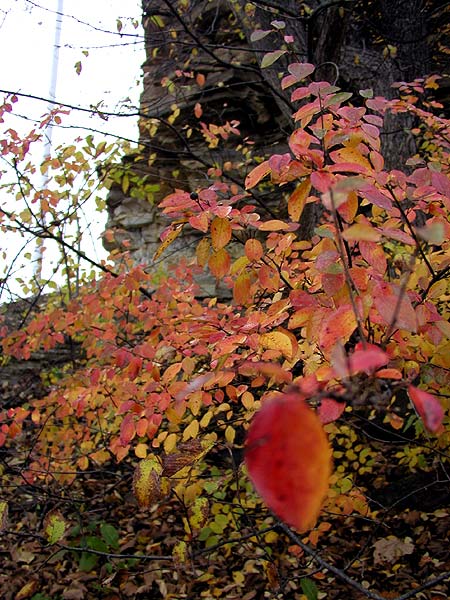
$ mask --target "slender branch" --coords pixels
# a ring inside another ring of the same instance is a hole
[[[287,536],[293,542],[297,545],[316,562],[319,566],[333,574],[339,579],[360,592],[367,598],[371,600],[385,600],[385,597],[378,594],[366,588],[360,583],[346,574],[346,573],[319,556],[318,552],[314,550],[304,543],[300,539],[288,526],[280,522],[279,527]],[[450,571],[448,571],[426,582],[420,586],[405,593],[392,600],[407,600],[417,595],[422,591],[450,578]]]

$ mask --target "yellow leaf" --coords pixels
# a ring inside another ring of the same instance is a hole
[[[5,501],[0,501],[0,531],[2,531],[7,528],[8,510],[8,503]]]
[[[202,268],[206,266],[211,250],[211,246],[210,242],[208,238],[202,238],[198,244],[196,249],[196,253],[197,263]]]
[[[225,431],[225,438],[228,443],[233,444],[235,438],[236,432],[234,428],[228,425]]]
[[[198,434],[199,430],[199,423],[197,419],[194,419],[183,432],[183,441],[185,441],[191,438],[196,438]]]
[[[289,360],[293,360],[298,348],[298,344],[294,334],[286,330],[280,328],[277,330],[262,334],[259,339],[260,344],[262,348],[278,350]]]
[[[253,299],[250,293],[251,283],[251,279],[249,273],[244,273],[239,275],[234,284],[233,291],[233,299],[236,304],[245,306],[250,303]]]
[[[134,450],[136,457],[143,459],[147,456],[148,445],[144,443],[141,443],[137,444]]]
[[[174,227],[167,235],[158,248],[153,257],[153,261],[157,260],[160,256],[167,248],[181,233],[183,229],[185,223],[177,223]]]
[[[204,527],[207,521],[209,514],[209,503],[207,498],[202,496],[196,499],[192,505],[189,510],[189,522],[192,529],[198,530]]]
[[[136,468],[133,479],[133,490],[138,503],[141,508],[148,508],[154,503],[158,501],[161,495],[161,490],[160,477],[162,473],[162,466],[156,455],[149,455],[148,457],[140,461]]]
[[[369,171],[373,170],[369,162],[356,148],[350,147],[346,147],[337,151],[336,155],[337,154],[342,162],[352,163],[360,166]]]
[[[373,241],[375,242],[380,240],[381,236],[380,232],[379,232],[370,225],[365,223],[356,223],[344,231],[342,235],[345,240],[350,241]]]

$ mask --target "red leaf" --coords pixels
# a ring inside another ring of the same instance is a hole
[[[318,409],[318,414],[320,421],[324,424],[330,423],[336,420],[341,416],[345,409],[345,404],[337,401],[330,398],[323,398],[320,405]]]
[[[127,414],[124,418],[121,424],[120,429],[120,442],[122,446],[127,446],[134,437],[135,437],[136,433],[134,418],[132,414]]]
[[[327,492],[329,477],[331,473],[331,450],[319,419],[299,394],[292,392],[266,402],[254,418],[247,436],[245,459],[250,478],[258,492],[269,508],[290,525],[301,531],[313,527],[318,517],[322,502]]]
[[[415,312],[407,293],[403,292],[397,285],[382,281],[376,283],[374,289],[374,305],[380,316],[388,326],[395,327],[414,333],[417,329],[417,320]]]
[[[197,229],[205,233],[208,231],[209,223],[209,219],[207,213],[203,212],[189,218],[189,224],[195,229]]]
[[[414,386],[410,385],[408,388],[408,394],[425,426],[431,433],[436,433],[441,429],[444,416],[444,411],[440,402],[435,396]]]
[[[308,63],[291,63],[288,67],[289,73],[294,76],[297,82],[302,80],[313,73],[315,69],[315,65]]]
[[[341,377],[345,377],[353,375],[360,372],[364,372],[369,375],[381,367],[385,366],[389,361],[388,355],[378,347],[372,344],[367,344],[363,350],[361,343],[357,345],[354,353],[346,357],[344,352],[341,356],[335,355],[333,365],[335,373]]]

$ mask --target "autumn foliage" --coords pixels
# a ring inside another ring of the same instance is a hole
[[[241,540],[244,571],[234,579],[237,590],[250,586],[248,576],[259,560],[272,589],[278,589],[280,572],[296,570],[305,550],[289,551],[281,540],[278,517],[303,535],[302,541],[315,546],[332,530],[350,519],[378,519],[366,476],[384,464],[383,452],[357,439],[357,423],[383,427],[404,443],[395,460],[407,467],[430,470],[436,462],[448,462],[450,341],[449,308],[450,230],[449,125],[427,94],[436,86],[436,77],[400,85],[397,100],[373,97],[368,89],[354,95],[324,81],[314,81],[314,65],[293,63],[280,85],[292,88],[295,128],[286,154],[262,157],[247,169],[244,187],[230,182],[219,170],[209,174],[215,182],[200,190],[174,190],[159,206],[168,219],[155,260],[187,229],[199,232],[195,262],[182,260],[161,280],[123,254],[104,266],[105,273],[83,283],[71,298],[50,297],[46,308],[17,330],[1,329],[4,360],[28,360],[36,351],[55,349],[69,340],[79,348],[78,358],[57,374],[48,374],[52,386],[47,395],[1,412],[0,445],[5,452],[5,504],[13,515],[7,528],[15,530],[15,489],[81,490],[88,474],[118,469],[134,489],[133,511],[142,511],[140,519],[164,528],[166,538],[138,552],[172,560],[172,569],[194,568],[199,583],[225,588],[202,561],[208,554],[219,562],[216,548]],[[385,170],[381,134],[385,113],[413,115],[417,152],[401,170]],[[36,533],[56,549],[81,546],[80,533],[67,533],[77,522],[75,505],[62,500]],[[227,286],[233,299],[200,298],[196,278],[205,271]],[[25,160],[24,140],[3,142],[2,155]],[[312,239],[302,239],[302,222],[313,204],[318,215]],[[220,129],[208,128],[218,145],[220,136],[238,136],[238,123]],[[260,191],[278,196],[279,210],[268,209],[261,200]],[[322,563],[315,579],[318,588],[331,589]],[[260,549],[252,564],[243,540],[251,540]],[[115,547],[112,541],[103,553],[128,545],[123,531]],[[308,599],[316,597],[307,585],[301,588]],[[116,506],[112,491],[104,501]]]

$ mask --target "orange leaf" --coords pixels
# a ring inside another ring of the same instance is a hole
[[[211,237],[212,245],[214,250],[219,250],[227,245],[231,238],[232,232],[230,222],[225,218],[216,217],[211,224]]]
[[[372,171],[372,168],[368,160],[355,148],[345,147],[331,153],[332,160],[336,163],[342,162],[343,163],[355,164],[363,168],[363,172],[368,171]]]
[[[218,279],[220,279],[227,275],[229,271],[231,263],[231,259],[227,251],[223,248],[213,253],[208,262],[208,264],[212,274]]]
[[[247,176],[245,180],[245,189],[249,189],[257,185],[261,179],[271,172],[271,169],[269,165],[269,161],[264,161],[253,169]]]
[[[208,260],[210,254],[211,246],[209,239],[205,237],[201,239],[197,246],[196,251],[197,264],[203,268],[207,264]]]
[[[444,411],[440,402],[435,396],[416,387],[409,384],[408,389],[408,394],[424,424],[426,428],[433,433],[437,433],[441,429],[444,416]]]
[[[258,224],[258,229],[262,231],[274,231],[287,230],[290,228],[289,224],[283,221],[274,219],[275,220],[271,220]]]
[[[309,177],[299,185],[289,198],[288,203],[288,212],[290,217],[292,221],[299,222],[300,218],[305,206],[307,198],[310,192],[311,188],[311,183]]]
[[[349,305],[344,305],[332,311],[330,315],[327,317],[322,326],[319,338],[319,344],[321,348],[327,350],[333,346],[337,341],[341,341],[342,345],[346,343],[355,329],[357,324],[353,308]]]
[[[233,298],[235,303],[239,305],[246,305],[250,303],[252,299],[250,292],[251,284],[251,279],[249,273],[244,273],[238,276],[234,284],[233,293]]]
[[[197,229],[205,233],[208,231],[209,224],[209,220],[208,215],[205,211],[189,218],[189,224],[195,229]]]
[[[280,284],[280,277],[278,272],[270,266],[263,264],[258,272],[258,278],[261,286],[269,292],[274,292],[278,291]]]
[[[279,363],[254,362],[248,361],[239,366],[239,373],[246,376],[265,375],[263,376],[273,378],[277,382],[290,383],[292,380],[292,373],[283,368]]]
[[[194,114],[196,118],[200,118],[202,116],[203,112],[202,108],[200,103],[197,102],[194,107]]]
[[[264,252],[263,247],[260,241],[256,239],[252,238],[247,240],[245,244],[245,253],[247,257],[250,261],[257,261],[263,256]]]
[[[247,436],[245,460],[250,478],[267,506],[286,522],[300,531],[313,527],[318,517],[322,503],[328,488],[328,482],[331,471],[331,450],[319,419],[296,392],[290,392],[265,403],[253,420]]]

